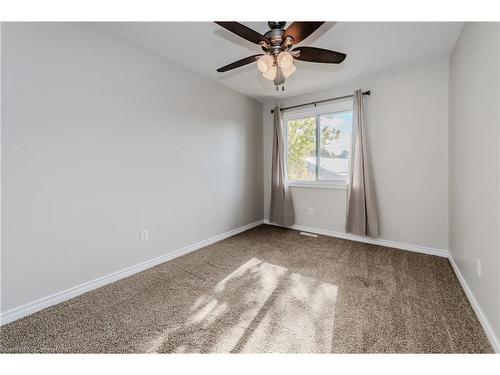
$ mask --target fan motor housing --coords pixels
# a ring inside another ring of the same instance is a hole
[[[287,22],[283,21],[272,21],[268,22],[270,29],[270,30],[263,35],[270,40],[273,47],[274,46],[281,45],[283,38],[284,28]]]
[[[270,21],[269,20],[268,25],[270,28],[271,29],[284,29],[285,25],[286,25],[286,21]]]

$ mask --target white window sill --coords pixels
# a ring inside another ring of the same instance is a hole
[[[346,190],[348,186],[347,181],[345,180],[336,180],[338,181],[334,181],[316,182],[314,181],[308,182],[292,181],[288,182],[289,187],[311,188],[328,189],[341,189]]]

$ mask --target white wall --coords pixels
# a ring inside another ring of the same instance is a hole
[[[443,62],[344,86],[282,100],[281,105],[286,106],[350,94],[357,88],[371,89],[373,95],[366,97],[366,125],[368,145],[373,167],[377,198],[379,203],[380,239],[443,250],[448,250],[448,154],[447,150],[448,98],[448,62]],[[296,224],[321,229],[343,232],[345,220],[346,190],[291,187],[295,210]],[[270,179],[272,144],[272,117],[270,112],[273,102],[264,106],[264,165],[265,217],[268,218],[270,195]],[[308,207],[314,208],[314,215],[308,215]]]
[[[49,23],[27,24],[3,23],[2,28],[2,210],[1,311],[7,310],[249,223],[262,219],[262,105],[129,41],[96,24]],[[143,229],[150,229],[150,241],[138,244],[139,232]]]
[[[449,111],[449,155],[450,167],[449,171],[450,187],[450,252],[479,306],[498,339],[500,335],[500,250],[499,246],[500,204],[500,131],[500,28],[498,23],[466,23],[450,60]],[[482,277],[476,274],[476,259],[480,260],[482,267]]]

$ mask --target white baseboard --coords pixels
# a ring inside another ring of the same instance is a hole
[[[264,220],[260,220],[196,243],[144,262],[98,278],[26,304],[3,312],[0,317],[0,325],[6,324],[43,309],[65,301],[92,290],[132,275],[165,262],[207,246],[248,230],[262,224]]]
[[[450,253],[449,257],[448,257],[453,270],[462,287],[482,327],[491,345],[496,353],[500,353],[500,342],[483,312],[480,306],[476,300],[473,294],[460,270],[455,262],[453,258]]]
[[[391,241],[380,239],[365,237],[348,233],[310,227],[299,225],[293,225],[287,228],[295,230],[319,234],[322,235],[339,238],[355,241],[383,246],[416,252],[443,257],[448,257],[449,253],[447,250],[438,249],[416,245],[412,245],[408,244]],[[271,223],[265,218],[264,223],[271,225],[278,226],[277,224]]]

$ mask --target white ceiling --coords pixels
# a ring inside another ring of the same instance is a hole
[[[250,55],[261,53],[260,47],[249,42],[210,22],[121,22],[119,23],[106,23],[107,27],[187,67],[246,95],[262,101],[270,98],[291,96],[368,78],[381,74],[386,74],[418,66],[447,60],[456,42],[463,24],[448,22],[397,23],[391,22],[328,22],[300,44],[336,50],[347,54],[346,60],[339,65],[308,63],[297,61],[297,70],[285,84],[285,92],[276,92],[271,81],[264,80],[254,64],[223,73],[216,72],[217,68]],[[268,31],[267,22],[245,22],[246,25],[262,33]]]

